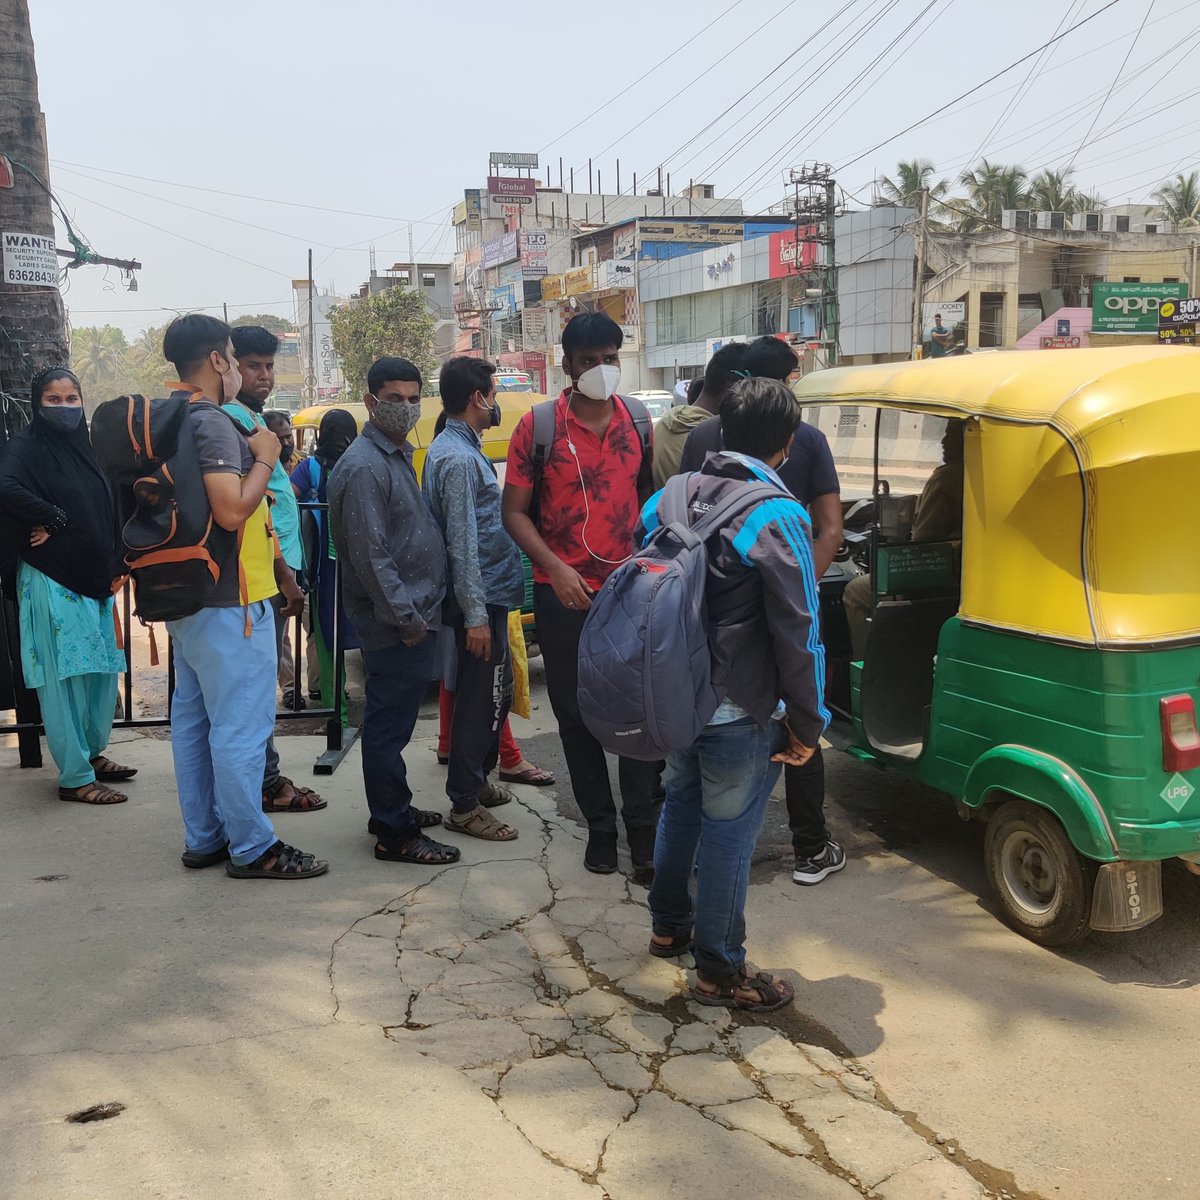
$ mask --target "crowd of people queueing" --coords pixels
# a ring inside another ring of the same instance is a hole
[[[278,342],[264,328],[234,328],[201,313],[180,317],[167,329],[162,352],[180,376],[171,394],[183,395],[212,522],[237,536],[217,566],[220,579],[203,609],[167,623],[176,658],[171,742],[184,829],[183,864],[193,870],[221,864],[232,878],[302,879],[323,875],[329,863],[278,838],[270,813],[318,811],[326,801],[281,775],[273,734],[286,622],[309,604],[323,696],[330,697],[332,629],[338,619],[340,646],[360,648],[365,684],[361,763],[375,858],[437,867],[458,861],[460,849],[430,837],[432,828],[486,840],[511,841],[519,832],[493,812],[514,797],[488,778],[497,765],[511,782],[545,785],[554,778],[523,760],[507,729],[513,682],[508,617],[523,602],[522,550],[533,565],[535,615],[549,693],[575,798],[589,829],[583,866],[601,875],[618,869],[618,821],[605,752],[580,717],[577,670],[579,641],[593,595],[654,529],[663,474],[688,473],[689,521],[746,483],[767,482],[790,496],[715,533],[707,542],[714,678],[725,699],[693,746],[661,763],[619,758],[620,813],[635,875],[650,887],[651,955],[696,954],[695,1000],[762,1011],[791,1002],[790,983],[746,968],[743,915],[750,861],[770,792],[783,768],[798,883],[817,883],[846,864],[823,819],[824,663],[813,596],[842,536],[839,485],[826,439],[804,421],[787,381],[798,365],[793,349],[773,337],[725,347],[712,358],[690,404],[672,411],[651,437],[635,403],[619,396],[621,328],[601,313],[575,316],[562,335],[562,363],[572,382],[554,402],[548,437],[527,412],[512,435],[503,490],[481,439],[500,420],[493,365],[471,356],[446,361],[438,378],[444,421],[417,479],[409,436],[421,414],[422,374],[404,358],[380,358],[367,375],[365,428],[340,409],[324,415],[312,457],[287,465],[283,430],[264,421]],[[117,500],[92,451],[77,377],[58,367],[33,380],[31,425],[8,445],[0,462],[0,548],[16,574],[24,681],[37,692],[63,799],[116,804],[128,797],[112,787],[137,773],[105,756],[123,662],[114,627],[113,594],[125,572]],[[442,677],[449,812],[417,807],[403,758],[431,681]],[[720,597],[737,589],[737,626],[722,624]]]

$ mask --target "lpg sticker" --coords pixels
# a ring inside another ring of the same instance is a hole
[[[1168,782],[1160,794],[1161,798],[1177,813],[1181,812],[1183,808],[1196,790],[1181,774],[1176,773]]]

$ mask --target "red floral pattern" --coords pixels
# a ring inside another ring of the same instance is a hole
[[[619,562],[631,554],[639,509],[637,483],[643,455],[636,429],[620,397],[615,398],[613,417],[601,439],[577,421],[568,402],[569,388],[555,402],[555,437],[544,465],[538,505],[538,528],[545,542],[563,562],[575,569],[592,588],[599,588]],[[533,488],[532,445],[532,413],[525,413],[511,437],[505,479],[518,487]],[[535,564],[532,573],[536,582],[549,583],[546,573]],[[578,466],[568,447],[568,431],[578,453]],[[580,474],[586,487],[586,505]]]

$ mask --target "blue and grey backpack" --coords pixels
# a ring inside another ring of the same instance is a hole
[[[585,726],[609,752],[650,762],[689,748],[708,723],[723,697],[713,682],[706,596],[708,558],[704,543],[715,531],[765,500],[787,494],[766,483],[746,483],[691,525],[688,512],[688,474],[670,478],[662,492],[658,507],[660,522],[642,550],[615,571],[594,597],[580,639],[578,661],[578,700]]]

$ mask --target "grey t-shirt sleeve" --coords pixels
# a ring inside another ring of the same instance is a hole
[[[253,464],[253,454],[228,415],[211,406],[194,404],[190,410],[194,440],[197,450],[201,474],[228,473],[246,475]]]

